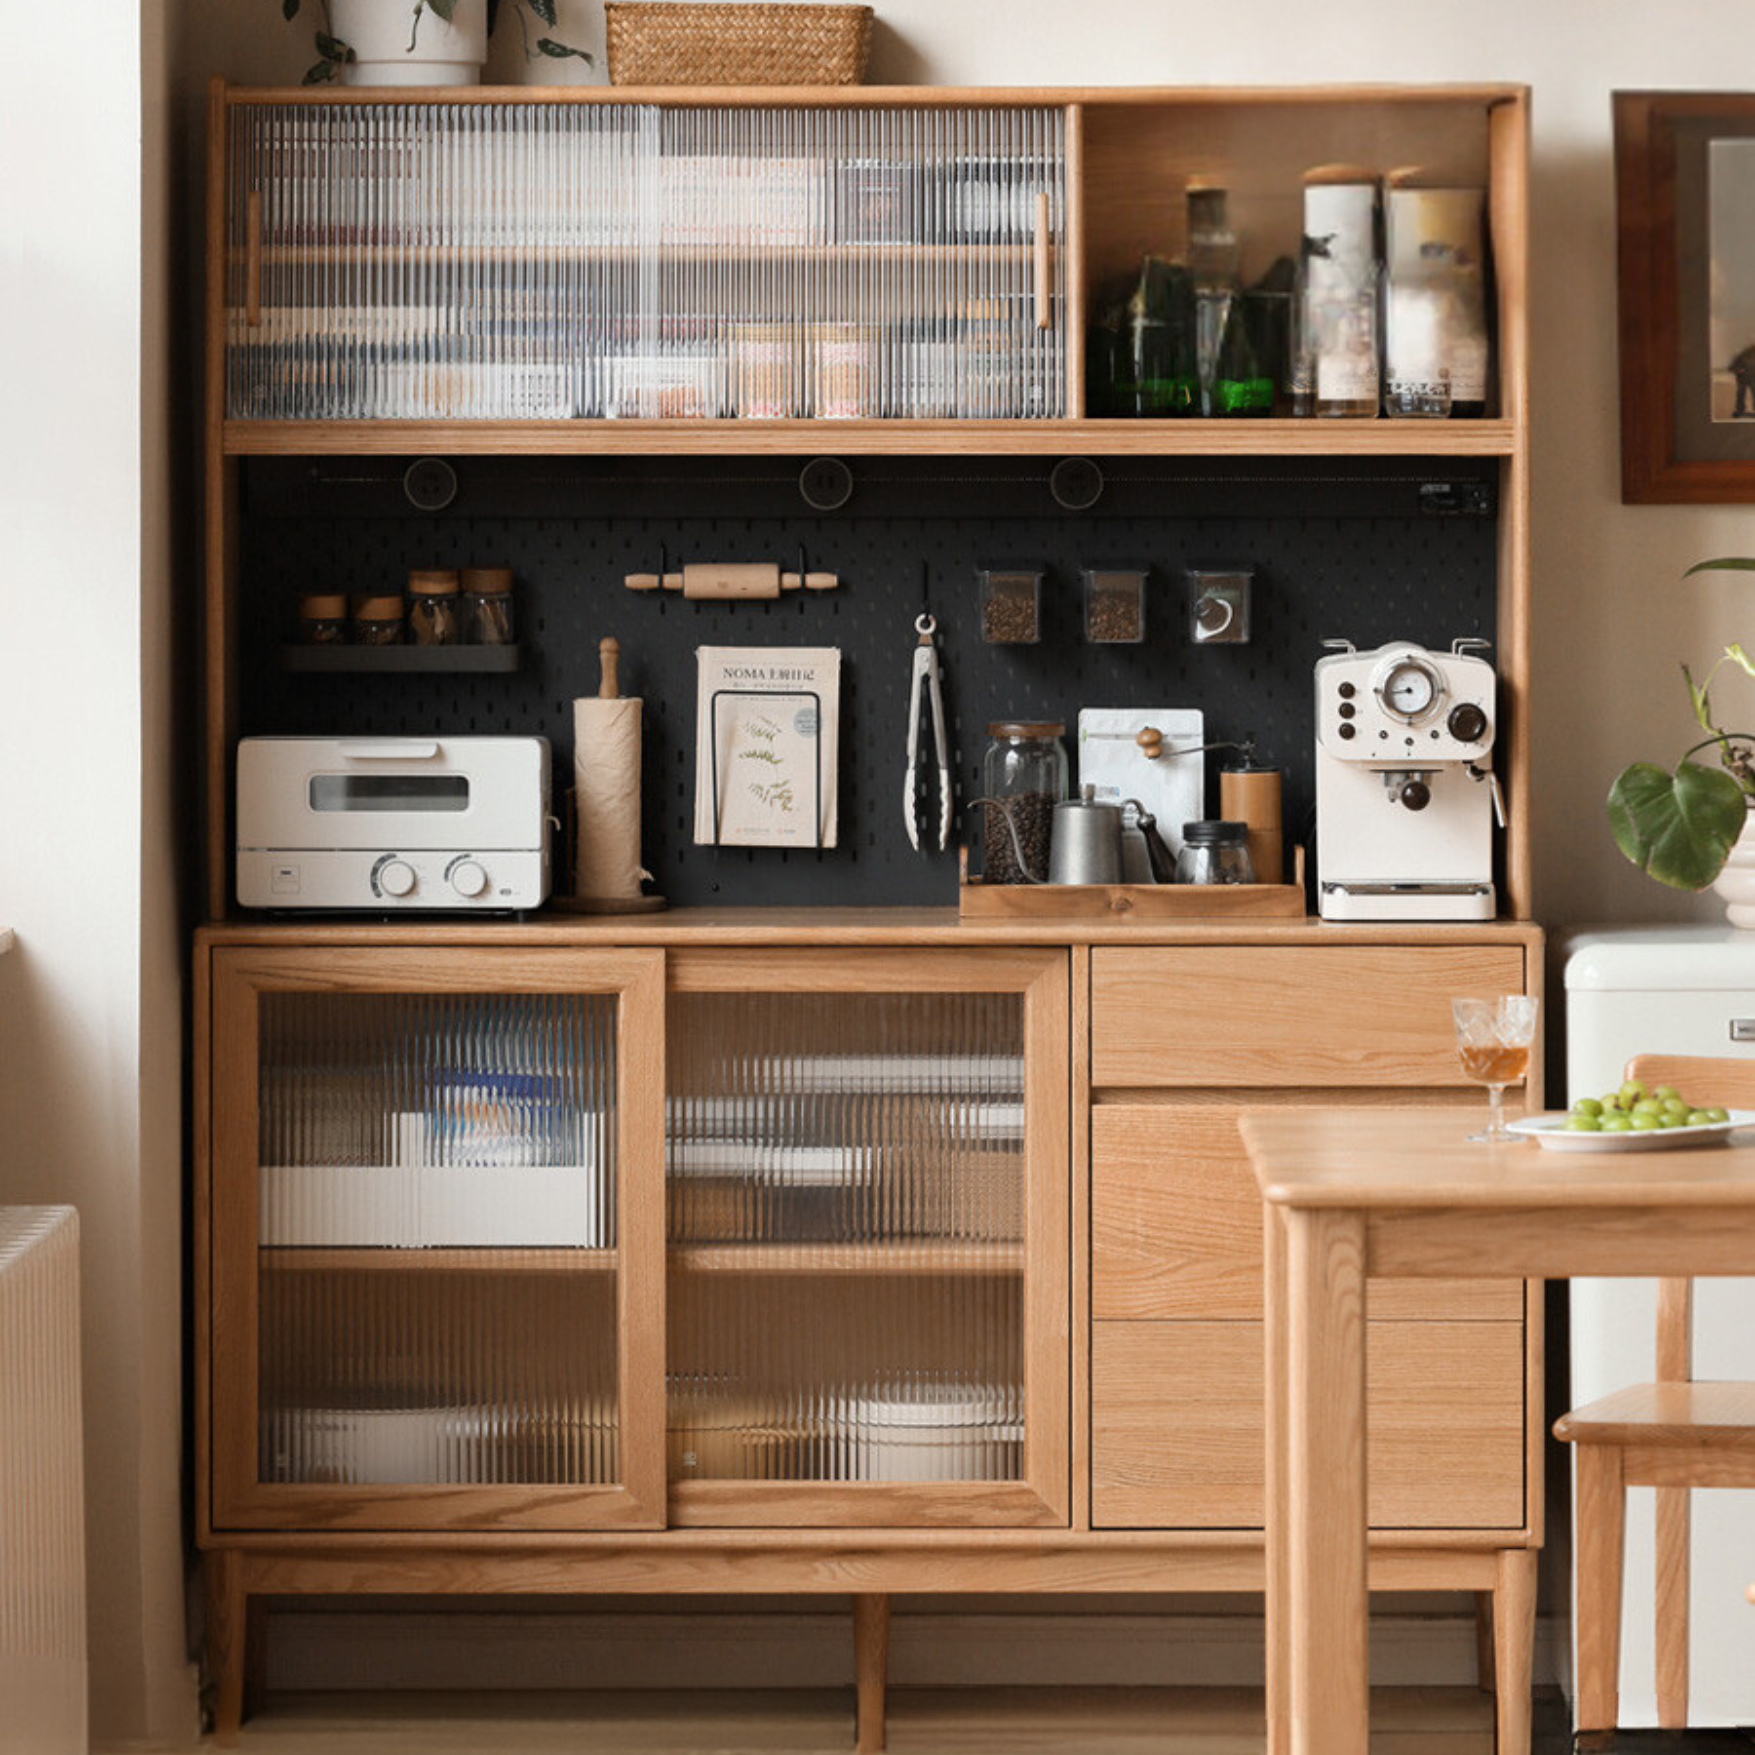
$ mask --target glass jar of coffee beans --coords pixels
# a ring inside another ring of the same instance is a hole
[[[990,742],[983,761],[982,793],[999,804],[983,807],[983,876],[987,884],[1014,884],[1047,878],[1054,806],[1068,797],[1069,770],[1062,722],[997,721],[987,727]]]

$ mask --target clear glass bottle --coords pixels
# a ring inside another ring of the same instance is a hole
[[[1236,238],[1229,227],[1226,189],[1191,180],[1186,186],[1187,266],[1194,288],[1197,368],[1203,416],[1214,414],[1212,392],[1220,348],[1239,289],[1239,252]]]
[[[1304,193],[1305,218],[1299,277],[1293,301],[1293,414],[1373,419],[1379,412],[1382,354],[1378,312],[1381,265],[1377,250],[1377,188],[1374,181],[1308,181]]]
[[[1252,884],[1255,880],[1247,839],[1247,824],[1219,819],[1188,822],[1183,825],[1184,844],[1177,857],[1176,882],[1188,884]]]
[[[1013,884],[1027,881],[1025,873],[1041,882],[1047,879],[1054,806],[1068,798],[1069,768],[1063,740],[1064,722],[995,721],[987,726],[990,742],[982,764],[982,795],[1003,805],[983,808],[983,871],[986,884]],[[1025,862],[1021,871],[1006,819],[1008,812]]]
[[[1244,309],[1240,275],[1241,248],[1229,224],[1227,190],[1192,181],[1187,187],[1188,271],[1193,284],[1197,362],[1201,410],[1205,416],[1232,418],[1271,413],[1274,394],[1273,378],[1262,369]]]

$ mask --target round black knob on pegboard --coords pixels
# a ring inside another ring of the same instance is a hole
[[[1065,457],[1056,463],[1050,473],[1049,486],[1054,500],[1063,510],[1080,511],[1090,509],[1101,498],[1105,485],[1103,473],[1094,461],[1081,457]]]
[[[853,495],[854,481],[852,471],[846,463],[837,458],[816,458],[807,463],[799,475],[799,490],[806,504],[815,510],[825,512],[836,510],[845,505]]]
[[[449,506],[456,497],[458,482],[456,471],[446,460],[436,457],[421,458],[410,465],[403,478],[404,491],[411,505],[417,510],[425,512],[438,512]]]

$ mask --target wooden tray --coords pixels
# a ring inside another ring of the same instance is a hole
[[[987,885],[967,873],[967,848],[959,860],[959,915],[964,918],[1036,921],[1124,919],[1142,921],[1206,919],[1233,920],[1305,918],[1304,848],[1293,846],[1293,882],[1274,885]]]

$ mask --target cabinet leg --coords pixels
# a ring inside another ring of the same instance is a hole
[[[248,1654],[248,1600],[242,1558],[232,1550],[209,1551],[204,1560],[205,1606],[205,1665],[212,1692],[213,1731],[216,1742],[226,1747],[236,1742],[243,1718],[245,1677]]]
[[[1477,1686],[1482,1693],[1496,1692],[1494,1639],[1495,1635],[1494,1608],[1494,1591],[1488,1590],[1474,1592],[1477,1671]]]
[[[1538,1558],[1536,1549],[1505,1549],[1498,1552],[1496,1584],[1491,1597],[1493,1675],[1496,1697],[1497,1755],[1530,1755],[1532,1727],[1532,1677]]]
[[[245,1633],[242,1696],[243,1716],[254,1717],[263,1708],[267,1671],[267,1601],[263,1597],[245,1596]]]
[[[856,1748],[861,1755],[886,1749],[886,1695],[890,1616],[890,1600],[888,1594],[859,1594],[853,1598],[854,1632],[857,1693],[857,1729]]]

